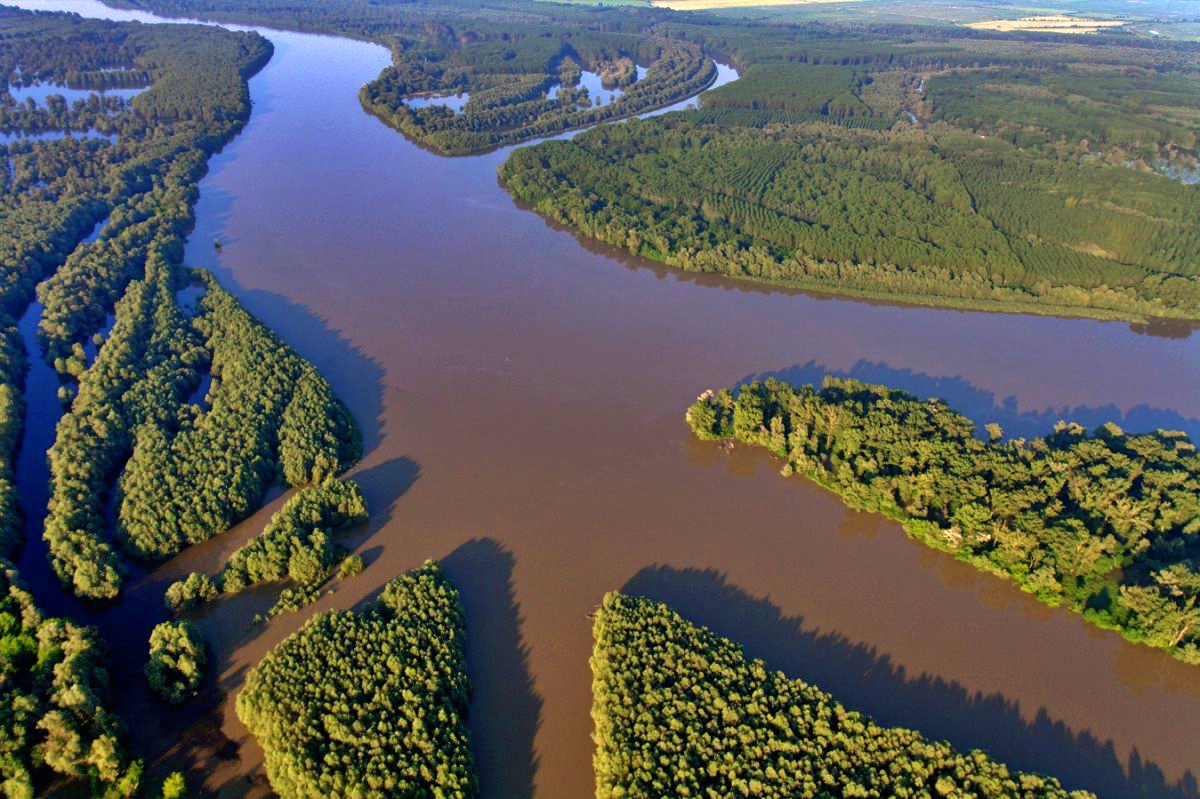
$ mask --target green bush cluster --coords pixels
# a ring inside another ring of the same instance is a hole
[[[344,556],[344,551],[332,538],[337,531],[365,523],[368,515],[365,499],[357,483],[330,478],[319,485],[302,488],[273,515],[261,534],[250,540],[230,556],[217,579],[225,593],[235,593],[258,583],[288,578],[300,586],[322,582]]]
[[[318,615],[281,643],[250,672],[236,702],[237,714],[263,747],[272,788],[282,798],[342,796],[403,796],[476,797],[478,785],[472,762],[465,719],[470,691],[463,652],[464,616],[457,594],[434,562],[389,582],[377,603],[356,612],[335,611]]]
[[[722,799],[729,797],[955,797],[959,799],[1086,799],[1093,795],[1080,791],[1068,792],[1053,778],[1011,771],[979,750],[962,753],[909,729],[881,727],[862,714],[848,711],[832,697],[805,683],[766,669],[761,661],[747,659],[739,646],[685,620],[662,604],[614,593],[606,596],[594,624],[593,680],[594,760],[598,799],[658,799],[665,796]]]
[[[93,774],[87,787],[91,792],[86,794],[81,791],[66,791],[72,795],[86,795],[93,799],[130,799],[134,797],[144,797],[148,799],[187,799],[187,788],[182,772],[173,772],[166,777],[157,791],[151,789],[143,783],[144,773],[144,763],[140,758],[131,762],[119,777],[111,781],[102,781]]]
[[[338,577],[341,579],[346,579],[360,574],[365,569],[365,562],[361,555],[351,555],[344,559],[341,564],[338,571]]]
[[[174,613],[190,610],[203,604],[214,600],[218,597],[219,593],[216,583],[206,574],[191,571],[186,577],[171,584],[167,589],[164,596],[164,601],[168,609]]]
[[[149,641],[149,659],[145,668],[145,674],[152,690],[163,700],[172,704],[178,704],[197,694],[207,662],[204,641],[198,629],[188,621],[167,621],[154,626]]]
[[[1030,441],[1004,440],[1001,428],[988,424],[989,442],[976,439],[974,424],[939,400],[922,401],[897,389],[828,377],[820,391],[772,380],[701,396],[686,413],[691,428],[702,439],[728,439],[764,447],[785,460],[784,474],[799,473],[835,491],[854,509],[880,512],[902,521],[910,536],[1014,583],[1049,605],[1064,605],[1100,625],[1120,630],[1127,638],[1162,648],[1189,662],[1200,663],[1200,453],[1184,433],[1160,430],[1147,434],[1128,434],[1110,422],[1090,434],[1079,425],[1060,422],[1048,436]]]
[[[284,588],[264,616],[256,616],[256,623],[268,620],[279,615],[296,612],[316,602],[327,592],[320,580],[308,583]]]
[[[45,770],[64,777],[83,778],[93,776],[104,783],[117,779],[125,766],[120,722],[109,709],[109,676],[105,668],[103,648],[93,630],[58,618],[44,618],[30,595],[18,582],[15,569],[6,561],[0,560],[0,730],[0,788],[9,799],[32,799],[45,785],[37,778]]]

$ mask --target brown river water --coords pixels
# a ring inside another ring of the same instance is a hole
[[[238,528],[133,579],[120,604],[97,611],[60,598],[36,541],[29,544],[21,568],[47,608],[97,624],[112,645],[118,708],[157,774],[185,767],[191,786],[227,796],[268,794],[260,752],[234,714],[234,698],[247,668],[315,611],[351,607],[373,596],[393,575],[438,558],[461,591],[467,610],[473,744],[485,798],[573,799],[592,795],[588,612],[612,589],[651,596],[745,645],[748,652],[888,724],[903,724],[963,747],[981,747],[1018,768],[1043,770],[1104,797],[1196,797],[1200,762],[1200,671],[1037,603],[1007,584],[907,540],[891,521],[845,510],[839,499],[800,479],[783,479],[770,457],[741,447],[730,452],[693,440],[683,421],[684,409],[700,391],[768,373],[811,382],[832,371],[944,398],[980,423],[997,420],[1010,435],[1036,435],[1062,417],[1093,425],[1113,419],[1132,431],[1167,425],[1200,437],[1200,335],[1117,323],[927,309],[833,299],[688,276],[587,245],[515,205],[495,180],[505,152],[452,160],[427,153],[361,111],[355,94],[388,62],[382,47],[337,38],[263,31],[277,45],[273,61],[250,82],[255,112],[246,130],[214,159],[203,183],[188,261],[211,269],[249,308],[326,373],[365,429],[365,457],[353,471],[371,502],[373,522],[350,540],[369,567],[307,611],[253,627],[250,618],[271,604],[275,588],[220,602],[200,619],[215,660],[205,697],[173,711],[148,699],[141,672],[149,626],[162,618],[161,590],[190,569],[217,570],[224,556],[259,529],[279,499]],[[45,503],[43,451],[53,434],[53,385],[35,370],[20,485],[35,513]],[[97,4],[25,1],[24,5],[125,18]]]

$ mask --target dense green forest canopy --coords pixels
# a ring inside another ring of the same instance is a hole
[[[124,574],[106,509],[116,484],[116,543],[140,560],[165,557],[224,530],[256,509],[269,483],[318,483],[357,460],[358,431],[344,406],[317,372],[253,318],[206,274],[181,268],[184,237],[192,230],[197,189],[209,156],[243,126],[251,111],[246,79],[270,57],[272,47],[263,37],[200,26],[150,26],[86,20],[71,16],[5,11],[0,17],[13,44],[0,63],[11,82],[42,80],[86,83],[85,75],[142,72],[150,87],[129,101],[100,106],[93,102],[3,105],[0,125],[29,137],[7,146],[13,176],[6,186],[6,232],[12,248],[12,313],[28,302],[33,282],[50,274],[36,289],[43,308],[38,337],[66,384],[60,393],[68,405],[50,452],[52,492],[45,532],[55,573],[79,596],[109,599],[117,594]],[[175,294],[190,283],[203,293],[195,314],[181,307]],[[98,354],[89,358],[84,344],[112,321],[112,328]],[[48,128],[87,133],[57,141],[40,141],[33,135]],[[213,378],[202,407],[188,400],[206,375]],[[86,243],[74,246],[99,221],[104,227]],[[113,139],[93,139],[96,130]]]
[[[197,187],[210,155],[231,139],[250,117],[247,79],[271,58],[271,44],[260,36],[204,26],[117,23],[0,8],[0,72],[9,88],[45,82],[79,90],[134,86],[144,89],[131,99],[93,94],[70,103],[53,93],[43,102],[16,102],[7,87],[0,95],[0,250],[0,558],[13,559],[24,542],[11,471],[25,406],[21,395],[28,358],[45,357],[57,370],[64,409],[50,453],[51,498],[44,532],[52,567],[68,590],[91,600],[116,597],[126,570],[118,547],[141,559],[157,559],[222,531],[257,508],[269,484],[324,485],[359,457],[358,428],[323,376],[254,318],[208,274],[182,266],[184,240],[193,227]],[[6,559],[0,568],[0,724],[4,729],[0,774],[7,797],[30,797],[63,776],[96,797],[129,797],[139,789],[141,766],[126,753],[121,726],[110,711],[103,650],[92,629],[41,616]],[[162,697],[177,702],[196,691],[205,657],[203,643],[187,623],[170,623],[151,636],[147,675]],[[28,309],[36,291],[41,304],[38,352],[26,352],[14,320]],[[205,598],[204,586],[189,586],[177,600],[181,606]],[[163,786],[163,796],[183,796],[187,790],[177,776]],[[183,289],[199,296],[194,308],[179,301]],[[206,377],[211,379],[205,397],[194,396]]]
[[[1164,649],[1187,662],[1200,664],[1200,453],[1184,433],[1161,430],[1146,434],[1128,434],[1110,422],[1092,433],[1075,424],[1060,423],[1047,436],[1033,440],[1005,439],[999,425],[987,425],[988,442],[975,437],[974,424],[939,400],[922,401],[899,390],[829,377],[820,391],[773,380],[702,395],[688,411],[688,423],[701,439],[737,441],[764,447],[785,460],[784,474],[799,473],[835,491],[854,509],[884,513],[901,521],[911,537],[1012,582],[1050,605],[1063,605],[1102,626],[1119,630],[1126,638]]]
[[[109,709],[109,676],[104,665],[105,650],[93,630],[62,619],[44,617],[18,579],[14,568],[0,561],[0,730],[0,789],[10,799],[31,799],[52,774],[81,778],[93,776],[103,781],[115,781],[125,767],[121,723]]]
[[[512,0],[497,3],[429,1],[408,3],[348,0],[303,7],[277,0],[255,0],[245,3],[222,0],[140,0],[120,4],[170,15],[259,21],[270,25],[338,33],[374,40],[390,48],[394,64],[361,89],[360,98],[364,108],[425,147],[446,155],[469,154],[656,109],[700,92],[716,78],[716,67],[695,42],[659,36],[653,26],[673,12],[631,9],[629,13]],[[595,72],[607,87],[621,87],[624,92],[610,103],[600,103],[579,80],[583,71]],[[467,94],[461,111],[421,100],[428,97]],[[639,80],[636,66],[645,68]]]
[[[705,51],[724,54],[744,69],[742,78],[704,95],[701,110],[589,131],[569,142],[548,142],[513,154],[501,169],[508,190],[548,217],[615,246],[682,268],[798,287],[935,304],[1129,318],[1200,317],[1198,134],[1200,130],[1200,53],[1194,45],[1166,46],[1127,37],[1077,43],[1050,36],[1017,36],[948,30],[761,26],[760,37],[750,40],[743,25],[709,26],[663,23],[657,32],[700,42]]]
[[[272,788],[283,799],[353,796],[475,797],[477,786],[465,717],[470,691],[463,651],[464,617],[458,594],[433,561],[419,569],[390,581],[377,602],[357,611],[335,611],[318,615],[276,647],[250,673],[236,703],[237,713],[263,747]]]
[[[964,799],[1086,799],[1091,793],[1064,790],[1054,778],[1011,771],[979,750],[963,753],[909,729],[881,727],[861,714],[847,710],[832,697],[803,682],[766,669],[761,661],[747,659],[739,646],[687,621],[662,604],[614,593],[606,596],[594,623],[593,684],[594,754],[598,799],[657,799],[664,796],[721,799],[728,797],[960,797]]]

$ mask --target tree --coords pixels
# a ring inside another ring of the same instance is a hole
[[[1121,586],[1117,601],[1131,614],[1130,628],[1147,643],[1167,649],[1178,647],[1188,641],[1200,642],[1200,572],[1187,563],[1177,563],[1153,572],[1151,585]],[[1189,649],[1194,658],[1196,647],[1194,643]]]
[[[158,624],[152,631],[149,644],[149,660],[145,668],[145,673],[152,689],[160,698],[172,704],[178,704],[197,693],[207,661],[204,642],[197,628],[188,621],[169,621]]]

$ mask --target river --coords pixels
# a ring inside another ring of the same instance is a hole
[[[981,423],[998,420],[1010,435],[1035,435],[1063,417],[1094,425],[1110,419],[1132,431],[1167,425],[1200,437],[1200,335],[1108,322],[938,310],[833,299],[685,275],[587,245],[517,206],[497,184],[496,169],[508,151],[451,160],[423,151],[360,110],[356,90],[388,63],[384,48],[344,39],[264,30],[276,46],[274,59],[251,83],[254,113],[245,131],[210,162],[186,259],[209,269],[255,313],[327,374],[365,429],[365,459],[352,473],[367,493],[374,521],[352,542],[369,566],[314,609],[353,607],[401,571],[437,557],[461,590],[467,610],[473,744],[486,798],[592,796],[588,613],[607,591],[625,589],[669,602],[685,615],[743,643],[751,653],[889,724],[904,724],[1110,797],[1194,797],[1200,765],[1200,671],[1043,606],[1006,584],[907,540],[894,523],[845,510],[837,498],[802,480],[781,478],[771,458],[745,447],[726,452],[691,439],[683,412],[699,392],[767,373],[811,381],[830,371],[940,396]],[[205,700],[171,711],[148,699],[140,673],[148,627],[160,617],[164,585],[193,568],[216,570],[222,558],[261,526],[277,499],[254,519],[132,581],[122,603],[97,613],[64,601],[52,606],[96,622],[113,645],[119,709],[156,769],[187,767],[191,785],[229,796],[266,794],[260,751],[234,716],[233,699],[247,669],[313,611],[250,627],[248,619],[271,603],[270,590],[222,601],[200,619],[216,660]],[[130,17],[94,3],[26,2],[36,8],[67,7],[92,16]],[[34,398],[31,426],[46,425],[53,405]],[[36,576],[39,597],[53,597],[54,587]]]

